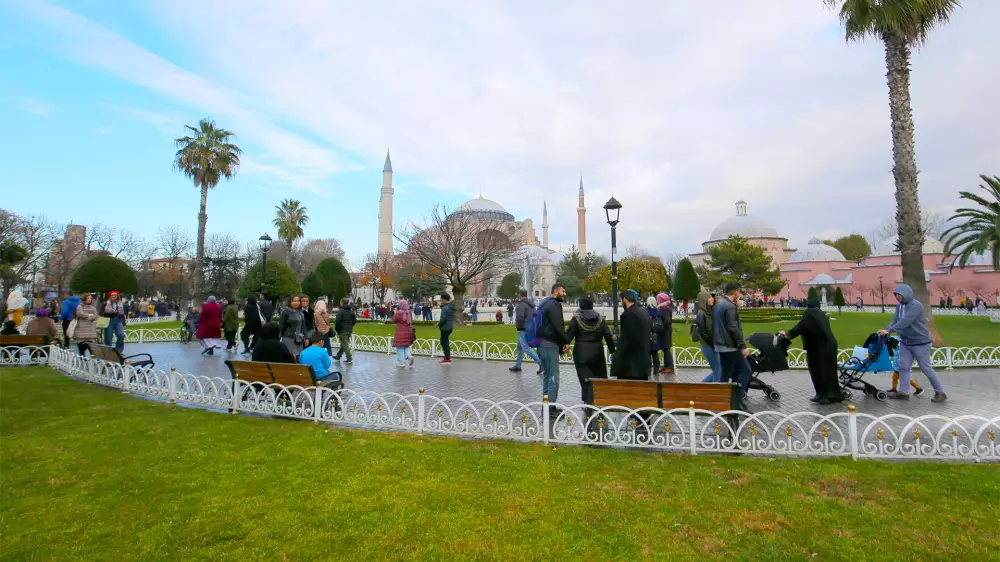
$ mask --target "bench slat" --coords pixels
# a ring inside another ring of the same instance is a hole
[[[310,374],[308,372],[304,373],[276,373],[273,375],[275,383],[287,386],[293,385],[306,387],[313,386],[313,380]]]
[[[733,383],[681,383],[661,381],[640,381],[605,379],[592,379],[586,383],[589,401],[592,405],[600,407],[621,406],[630,408],[659,407],[664,409],[687,408],[694,401],[695,408],[712,411],[724,411],[739,406],[739,386]]]
[[[42,346],[48,344],[48,336],[20,335],[12,335],[0,335],[0,346],[8,346],[35,345]]]

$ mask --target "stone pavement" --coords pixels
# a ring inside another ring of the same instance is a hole
[[[340,364],[346,387],[353,389],[405,394],[416,393],[422,386],[428,395],[439,397],[484,398],[494,401],[515,400],[523,403],[541,400],[541,380],[532,364],[526,362],[523,373],[516,374],[508,371],[512,363],[463,359],[455,359],[451,365],[439,365],[436,359],[416,356],[413,368],[398,368],[393,365],[394,355],[370,352],[356,352],[353,365]],[[889,401],[879,402],[855,390],[852,402],[859,412],[879,416],[896,413],[914,417],[927,414],[935,414],[953,418],[972,414],[990,417],[1000,415],[1000,369],[956,369],[952,371],[942,369],[938,372],[950,398],[945,404],[931,404],[933,391],[925,377],[914,370],[917,382],[925,387],[925,393],[906,402]],[[806,370],[790,370],[785,372],[760,375],[762,379],[781,391],[780,401],[770,401],[759,391],[751,390],[744,407],[753,413],[769,410],[787,413],[806,411],[828,414],[846,410],[848,402],[826,406],[815,405],[807,401],[814,393]],[[223,361],[229,357],[225,352],[202,358],[198,343],[176,343],[128,344],[126,354],[151,353],[159,369],[177,368],[178,372],[230,378]],[[580,386],[572,365],[562,365],[559,403],[570,405],[582,404]],[[708,371],[693,368],[680,370],[674,376],[661,376],[661,380],[698,382]],[[889,389],[892,374],[878,374],[865,377],[880,389]],[[247,359],[235,354],[234,359]]]

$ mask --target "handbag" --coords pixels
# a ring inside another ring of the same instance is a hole
[[[74,338],[76,328],[78,323],[77,319],[74,318],[69,324],[65,332],[65,336],[68,338]]]
[[[95,322],[95,326],[99,329],[104,329],[109,327],[110,323],[110,318],[103,316],[99,316]]]

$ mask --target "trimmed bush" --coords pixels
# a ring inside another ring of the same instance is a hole
[[[125,262],[111,256],[96,256],[83,264],[75,271],[70,282],[71,291],[105,294],[113,289],[125,294],[137,294],[139,289],[135,273]]]

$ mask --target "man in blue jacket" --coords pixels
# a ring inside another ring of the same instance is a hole
[[[927,328],[925,312],[922,305],[914,296],[912,288],[905,284],[901,284],[893,292],[898,303],[891,323],[884,329],[879,331],[879,335],[887,335],[893,332],[898,333],[900,341],[899,352],[899,362],[900,382],[897,390],[888,392],[889,398],[902,399],[909,399],[910,380],[913,362],[916,361],[921,370],[930,381],[935,393],[932,402],[941,403],[947,401],[947,396],[939,379],[931,364],[931,338]]]

